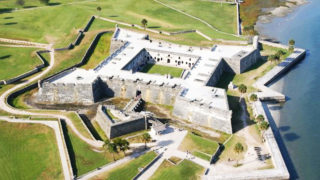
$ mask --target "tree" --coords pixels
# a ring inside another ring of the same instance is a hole
[[[23,0],[16,0],[16,4],[20,6],[23,6],[25,3],[25,1]]]
[[[246,93],[247,89],[247,87],[243,84],[242,84],[237,88],[239,88],[239,92],[242,93]]]
[[[278,50],[276,54],[276,56],[280,57],[286,54],[286,52],[282,50]]]
[[[117,147],[115,143],[113,143],[107,139],[106,141],[105,139],[103,146],[105,150],[106,151],[112,154],[113,158],[114,162],[115,160],[114,153],[118,153],[118,151]]]
[[[250,101],[257,101],[258,98],[256,94],[251,94],[250,99]]]
[[[244,93],[246,93],[247,89],[247,87],[243,84],[241,84],[238,88],[238,89],[241,94],[241,98],[240,96],[239,102],[240,102]]]
[[[148,21],[146,19],[142,19],[141,23],[143,26],[145,30],[148,23]]]
[[[289,50],[292,51],[294,50],[295,42],[293,39],[290,39],[289,42]]]
[[[234,151],[238,154],[244,151],[244,149],[243,145],[239,142],[234,146]]]
[[[150,142],[151,141],[151,137],[149,133],[144,133],[142,136],[142,138],[145,143],[145,150],[147,147],[147,142]]]
[[[262,130],[264,131],[268,129],[269,125],[269,123],[265,121],[262,121],[259,126],[261,130]]]
[[[276,53],[277,54],[271,55],[269,56],[268,59],[270,62],[276,61],[280,60],[280,55]]]
[[[238,154],[244,151],[244,149],[243,145],[239,142],[234,146],[234,151]],[[238,159],[237,161],[237,166],[238,164]]]
[[[102,9],[99,5],[97,8],[97,12],[98,10],[100,12]]]
[[[130,149],[129,144],[130,144],[127,140],[123,139],[120,139],[118,146],[121,152],[122,150],[125,156],[126,155],[125,152],[125,151]]]
[[[260,122],[264,121],[264,119],[265,119],[263,115],[262,116],[261,114],[257,116],[256,119],[259,123]]]
[[[50,0],[40,0],[40,3],[47,5],[48,5]]]

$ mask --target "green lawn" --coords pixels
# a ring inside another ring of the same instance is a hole
[[[247,150],[247,146],[245,142],[245,138],[234,134],[230,140],[225,144],[225,149],[222,153],[219,158],[219,161],[227,161],[229,158],[233,160],[240,160],[244,158],[244,155]],[[234,147],[238,142],[242,144],[244,148],[244,150],[243,152],[238,154],[234,151]]]
[[[107,172],[101,174],[93,178],[94,179],[99,179],[118,180],[130,180],[139,173],[139,168],[143,168],[144,167],[148,164],[156,157],[156,153],[152,151],[151,151],[135,159],[130,161],[111,170]]]
[[[79,115],[75,112],[70,112],[66,113],[66,115],[72,122],[78,131],[85,137],[89,139],[93,139],[92,138],[90,134],[82,121],[82,120]]]
[[[109,56],[110,47],[111,39],[113,32],[109,32],[111,33],[106,33],[101,36],[94,50],[92,55],[90,57],[86,65],[83,66],[84,69],[92,69],[96,67],[100,62]]]
[[[173,165],[167,161],[165,160],[156,171],[150,179],[153,180],[178,180],[197,179],[201,179],[200,177],[203,173],[204,172],[204,168],[203,167],[188,160],[184,160],[180,163],[177,165]]]
[[[179,148],[184,151],[199,151],[208,154],[212,155],[216,150],[218,147],[219,146],[217,142],[205,138],[194,134],[192,133],[188,133]]]
[[[17,9],[21,10],[31,8],[35,8],[45,6],[44,4],[40,3],[40,1],[38,0],[24,0],[25,4],[22,6],[16,4],[16,0],[2,0],[0,6],[0,12],[7,12],[11,10]],[[49,6],[53,6],[60,5],[68,3],[75,2],[84,1],[82,0],[51,0],[49,4]]]
[[[200,18],[204,20],[219,30],[229,33],[236,34],[237,32],[237,13],[236,6],[232,4],[221,3],[199,0],[160,0],[160,1],[194,16]]]
[[[59,155],[54,132],[51,128],[43,125],[35,124],[11,123],[0,121],[0,170],[0,179],[8,180],[41,179],[63,179],[63,174],[61,166],[60,155]]]
[[[46,6],[41,8],[24,11],[19,11],[8,13],[4,13],[0,14],[0,29],[1,27],[0,37],[19,39],[49,43],[54,43],[56,47],[66,46],[75,38],[79,29],[84,27],[91,15],[96,14],[105,17],[129,23],[141,24],[141,19],[145,17],[148,21],[148,26],[157,30],[176,31],[192,29],[196,28],[209,36],[213,38],[235,40],[241,40],[241,38],[236,37],[217,32],[211,29],[201,22],[157,3],[152,0],[146,0],[143,2],[144,8],[141,8],[141,0],[122,0],[121,3],[114,4],[114,1],[110,0],[103,1],[101,0],[96,1],[72,4],[66,4],[62,6]],[[194,12],[203,7],[202,2],[199,1],[200,5],[194,6]],[[103,9],[101,12],[97,12],[96,8],[99,6]],[[211,19],[211,13],[205,12],[208,16],[208,19]],[[225,11],[229,14],[225,8],[221,8],[221,12]],[[57,14],[63,14],[63,16],[57,16]],[[196,36],[202,40],[204,38]],[[37,32],[33,30],[37,28]],[[205,9],[210,9],[209,7]]]
[[[191,153],[195,156],[207,161],[210,161],[211,160],[211,156],[208,155],[198,151],[194,151]]]
[[[32,48],[20,48],[4,47],[0,47],[0,65],[1,69],[0,74],[0,80],[5,80],[16,77],[17,76],[22,74],[35,68],[36,66],[41,64],[41,60],[37,57],[35,53],[36,49]]]
[[[154,64],[147,64],[143,70],[141,71],[143,72],[153,74],[160,74],[162,75],[169,74],[173,77],[180,77],[183,71],[183,69],[174,67],[160,65]]]
[[[86,173],[90,171],[108,163],[112,161],[112,156],[108,155],[107,158],[104,153],[101,153],[93,151],[91,147],[80,139],[74,134],[70,128],[66,128],[68,129],[68,136],[70,141],[67,140],[68,144],[69,152],[71,158],[73,169],[75,169],[78,176]]]

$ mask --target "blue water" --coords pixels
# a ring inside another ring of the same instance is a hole
[[[308,50],[308,54],[306,58],[272,86],[271,87],[281,91],[290,99],[276,111],[280,114],[280,118],[274,118],[279,128],[282,140],[284,144],[281,149],[292,178],[293,179],[320,180],[320,0],[310,0],[308,4],[300,7],[294,12],[286,17],[274,19],[270,24],[259,25],[261,29],[260,33],[276,39],[283,43],[287,43],[290,38],[294,39],[297,46]],[[279,88],[279,84],[283,85],[282,90]]]

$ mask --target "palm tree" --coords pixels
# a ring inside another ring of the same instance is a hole
[[[99,5],[97,8],[98,13],[99,11],[99,16],[102,16],[100,14],[102,13],[100,13],[102,9]]]
[[[147,142],[150,142],[151,141],[151,137],[149,133],[144,133],[142,136],[142,138],[145,143],[145,150],[147,147]]]
[[[256,119],[259,123],[260,122],[264,121],[265,117],[264,119],[264,116],[261,114],[257,116]]]
[[[23,6],[25,3],[25,1],[23,0],[16,0],[16,4],[20,6]]]
[[[114,153],[118,153],[118,151],[117,147],[115,143],[113,143],[107,139],[107,140],[104,141],[104,145],[103,146],[105,150],[106,151],[107,151],[112,154],[114,162],[115,160]]]
[[[143,26],[145,30],[148,23],[148,21],[146,19],[142,19],[141,23]]]
[[[262,130],[264,131],[268,129],[269,125],[269,123],[265,121],[262,121],[259,126],[261,130]]]
[[[120,139],[119,149],[122,151],[123,151],[124,155],[126,155],[125,152],[125,151],[130,149],[129,145],[130,143],[125,139]]]
[[[50,0],[40,0],[40,3],[47,5],[48,5]]]
[[[234,146],[234,151],[238,154],[244,151],[244,149],[243,145],[239,142]],[[238,159],[237,161],[237,166],[238,164]]]
[[[250,99],[250,101],[257,101],[258,98],[256,94],[251,94]]]
[[[293,39],[290,39],[289,42],[289,49],[290,51],[294,50],[295,42]]]
[[[259,127],[262,132],[261,136],[262,134],[262,137],[264,137],[265,130],[266,131],[268,129],[269,125],[269,123],[265,121],[262,121],[259,125]],[[263,142],[264,140],[264,138],[263,138]]]
[[[246,94],[247,88],[244,84],[241,84],[238,88],[238,89],[241,94],[240,101],[242,97],[245,92]]]

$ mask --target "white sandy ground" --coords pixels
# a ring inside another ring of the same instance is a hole
[[[258,21],[258,22],[263,23],[267,23],[271,22],[271,20],[275,17],[283,17],[294,11],[295,7],[296,9],[297,7],[307,3],[309,1],[305,0],[287,0],[285,6],[275,7],[277,8],[271,8],[269,11],[270,14],[261,16],[259,16]]]
[[[244,100],[241,101],[242,107],[241,105],[243,114],[242,112],[241,118],[243,122],[243,127],[245,127],[235,134],[237,135],[245,138],[245,141],[247,146],[247,150],[245,154],[244,159],[238,162],[239,163],[243,165],[236,167],[236,168],[232,166],[237,163],[236,161],[224,162],[218,162],[218,163],[214,165],[213,171],[209,172],[209,175],[220,174],[230,173],[243,172],[255,170],[265,166],[265,163],[257,159],[257,154],[254,149],[254,147],[261,147],[261,155],[269,153],[264,143],[258,141],[254,138],[252,136],[249,131],[249,126],[247,126],[247,124],[246,119],[250,117],[245,113],[246,111],[244,104]]]

